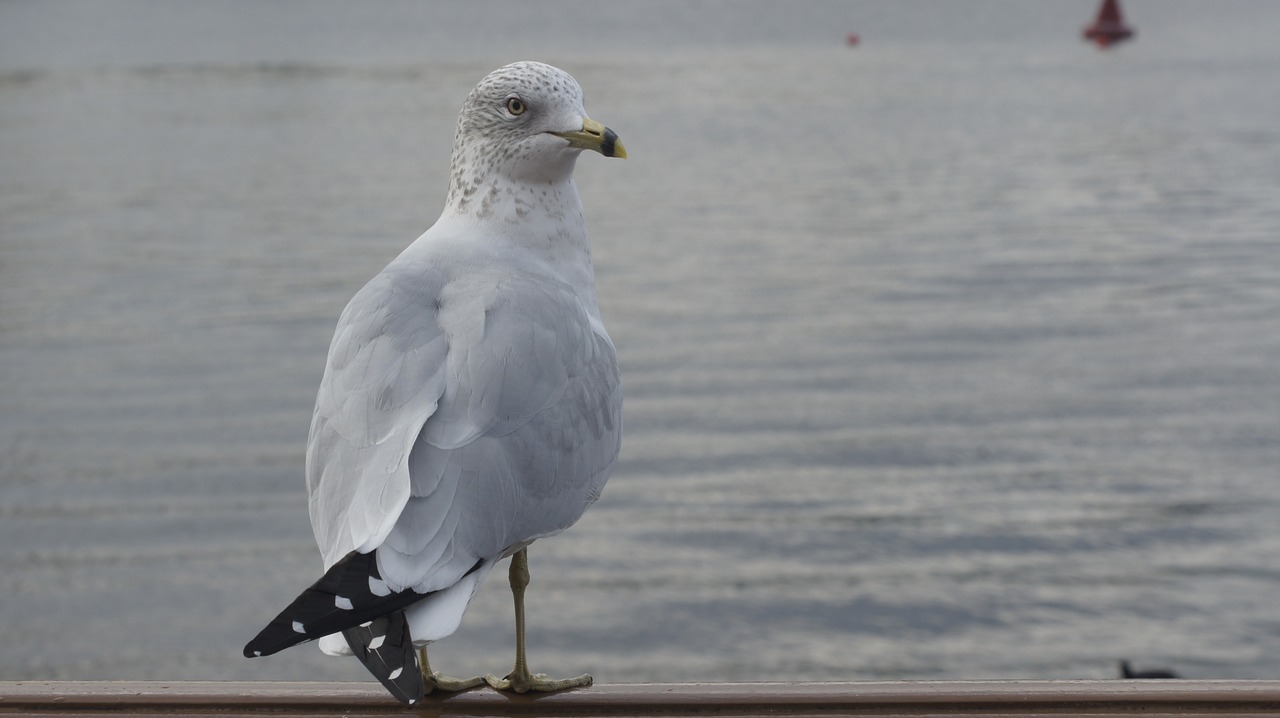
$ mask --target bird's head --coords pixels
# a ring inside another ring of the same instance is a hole
[[[614,132],[588,117],[584,109],[582,89],[574,78],[564,71],[543,63],[522,61],[499,68],[481,80],[465,100],[459,119],[454,151],[455,176],[463,160],[482,174],[501,173],[516,179],[553,181],[571,175],[576,156],[583,150],[594,150],[607,157],[626,158],[626,151]]]

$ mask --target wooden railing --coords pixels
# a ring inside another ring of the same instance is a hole
[[[535,697],[503,695],[487,689],[442,697],[429,696],[426,704],[412,711],[399,704],[374,683],[164,682],[0,682],[0,715],[35,716],[149,715],[155,716],[229,715],[316,716],[378,716],[414,713],[437,716],[827,716],[1122,715],[1193,716],[1280,715],[1280,681],[1116,681],[1011,681],[689,684],[612,684]]]

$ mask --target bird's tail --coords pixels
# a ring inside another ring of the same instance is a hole
[[[410,589],[392,593],[382,580],[377,567],[376,552],[363,554],[352,552],[335,564],[317,581],[303,592],[244,647],[244,656],[251,657],[271,655],[291,646],[350,629],[399,611],[428,595],[415,592]]]

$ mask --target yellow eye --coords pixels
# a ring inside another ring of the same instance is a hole
[[[509,113],[516,116],[523,114],[526,110],[526,106],[523,101],[516,97],[510,97],[506,103],[506,108]]]

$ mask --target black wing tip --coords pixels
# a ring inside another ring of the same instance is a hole
[[[266,627],[253,639],[246,644],[243,649],[243,657],[252,658],[272,655],[292,646],[315,639],[305,635],[300,635],[291,631],[285,633],[279,630],[274,623]]]
[[[266,644],[265,634],[269,632],[271,627],[267,626],[258,635],[246,644],[243,649],[243,656],[247,658],[252,658],[275,654],[280,649],[272,650]]]
[[[425,698],[426,692],[418,659],[404,611],[399,609],[393,613],[343,631],[343,635],[354,654],[374,677],[400,702],[407,705],[416,705]]]
[[[250,658],[272,655],[290,647],[336,632],[385,612],[401,607],[416,597],[408,590],[382,597],[369,593],[369,580],[379,578],[374,553],[362,554],[351,552],[299,595],[249,642],[244,646],[243,655]],[[344,593],[355,597],[358,593],[368,594],[357,599],[362,605],[362,610],[355,610],[351,600],[343,597]],[[391,604],[384,609],[379,603],[384,601]]]
[[[243,651],[244,658],[252,658],[272,655],[283,649],[282,647],[273,648],[267,645],[264,636],[268,629],[264,629],[260,634],[244,646]]]

